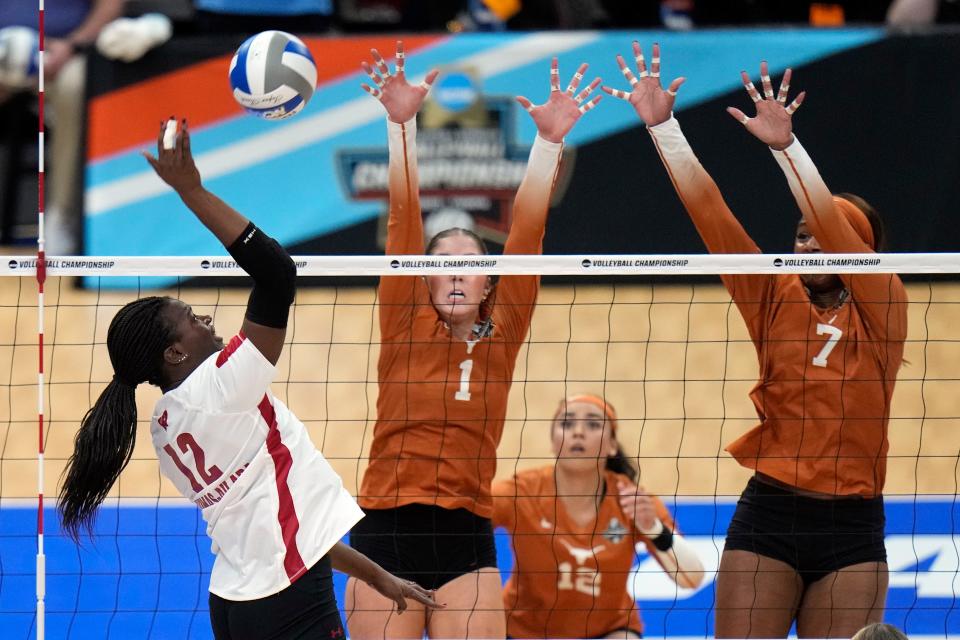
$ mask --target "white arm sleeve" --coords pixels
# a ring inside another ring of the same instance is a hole
[[[417,121],[415,116],[405,123],[396,123],[387,117],[388,149],[394,153],[390,157],[400,161],[406,161],[408,167],[415,171],[417,158]]]
[[[655,557],[666,573],[680,586],[686,588],[696,588],[702,582],[704,575],[704,569],[702,563],[692,545],[678,533],[674,531],[672,547],[666,551],[654,550]]]
[[[529,156],[527,172],[533,179],[553,182],[564,146],[563,142],[556,143],[548,141],[537,134]]]

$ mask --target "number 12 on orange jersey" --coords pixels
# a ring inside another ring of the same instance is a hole
[[[566,562],[562,562],[558,564],[558,571],[559,577],[557,586],[558,590],[575,590],[586,595],[596,598],[599,594],[601,574],[597,571],[583,566],[579,566],[574,569],[570,563]]]

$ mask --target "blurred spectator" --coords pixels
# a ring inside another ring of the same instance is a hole
[[[673,30],[688,30],[694,27],[693,18],[694,0],[663,0],[660,4],[660,17],[661,21],[666,28]]]
[[[812,24],[816,26],[838,26],[848,23],[882,23],[884,18],[889,0],[844,0],[837,2],[812,2],[808,0],[779,0],[775,2],[756,0],[728,0],[724,2],[712,2],[708,0],[695,0],[694,21],[698,26],[743,25],[756,24]]]
[[[253,34],[264,30],[275,29],[299,34],[324,32],[330,29],[334,12],[333,0],[194,0],[195,12],[194,25],[198,33]]]
[[[908,637],[896,627],[890,624],[884,623],[873,623],[864,627],[853,636],[851,640],[908,640]]]
[[[901,26],[912,26],[927,25],[937,23],[960,22],[960,0],[893,0],[886,15],[887,24]]]
[[[340,26],[347,31],[397,30],[410,31],[457,31],[462,29],[460,18],[468,12],[470,0],[338,0],[338,14]]]
[[[192,22],[195,12],[192,0],[126,0],[126,15],[131,16],[137,16],[154,13],[160,13],[167,16],[170,20],[178,24]]]
[[[121,15],[125,0],[45,0],[45,52],[44,57],[45,99],[50,108],[46,112],[46,118],[52,127],[50,172],[45,227],[48,253],[52,255],[75,253],[78,248],[82,154],[86,68],[86,51],[95,41],[104,26]],[[16,25],[38,28],[37,4],[23,0],[5,0],[0,3],[0,27]],[[9,88],[0,87],[0,102],[10,95]]]
[[[158,13],[149,13],[135,18],[121,17],[107,24],[101,31],[96,41],[96,49],[105,57],[126,62],[132,62],[139,59],[149,50],[166,42],[172,35],[172,21],[165,15]]]
[[[696,26],[734,26],[756,24],[812,24],[816,26],[839,26],[849,22],[883,22],[888,2],[881,0],[844,0],[837,2],[812,2],[808,0],[780,0],[773,2],[758,0],[644,0],[625,2],[618,0],[483,0],[493,13],[506,23],[510,29],[522,30],[558,28],[563,29],[624,28],[664,27],[681,31]]]
[[[658,0],[635,0],[629,3],[618,0],[484,0],[488,7],[513,30],[554,29],[636,28],[641,27],[654,27],[661,25],[660,8],[662,3]]]

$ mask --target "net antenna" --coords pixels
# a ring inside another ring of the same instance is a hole
[[[46,581],[44,543],[44,375],[44,285],[46,277],[44,222],[44,178],[45,174],[44,161],[44,51],[45,47],[44,0],[38,0],[38,106],[38,226],[36,276],[38,287],[37,310],[38,334],[38,455],[37,460],[38,488],[36,579],[36,639],[41,640],[45,639],[45,603]]]

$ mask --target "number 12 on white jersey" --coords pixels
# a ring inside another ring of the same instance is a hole
[[[836,346],[843,334],[842,330],[830,324],[817,323],[817,334],[829,336],[826,342],[818,354],[812,360],[812,364],[816,366],[823,367],[827,367],[827,359]]]

